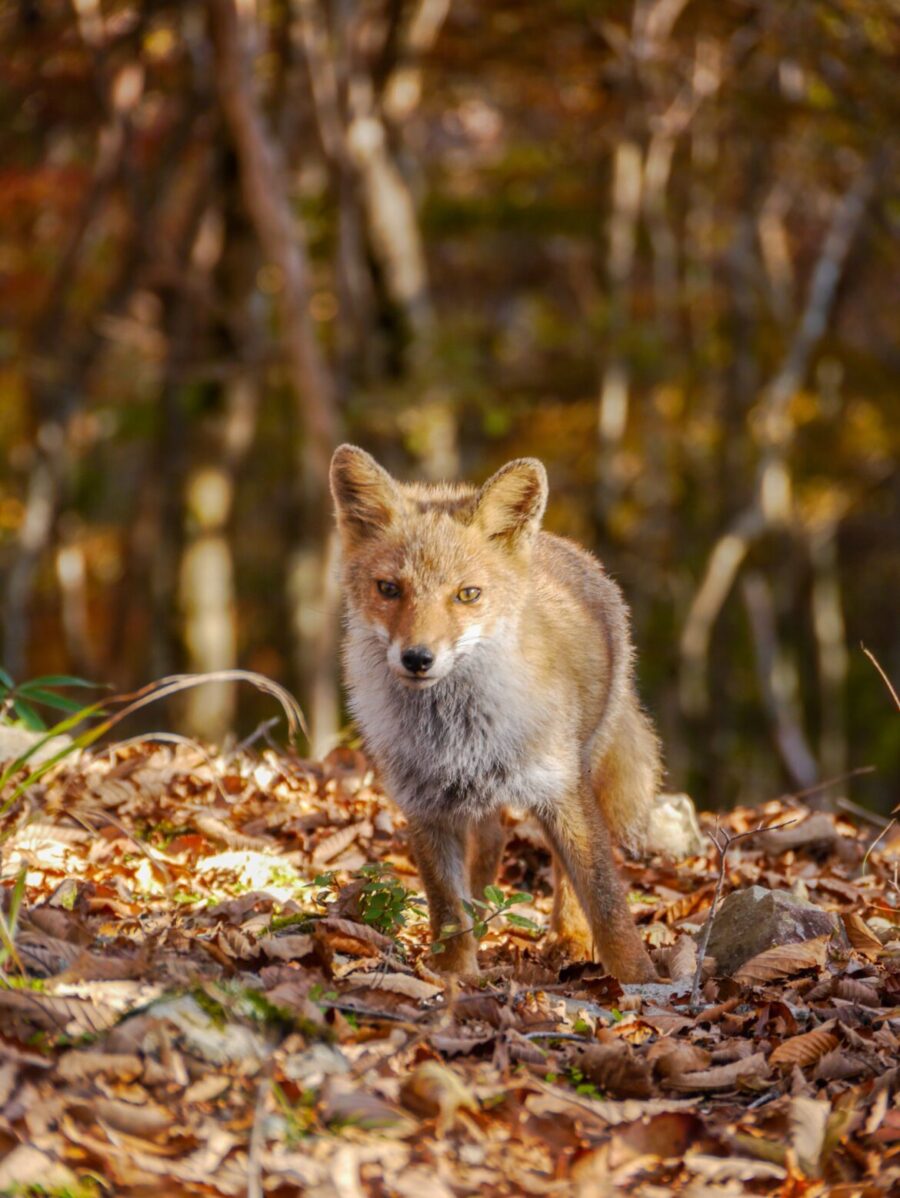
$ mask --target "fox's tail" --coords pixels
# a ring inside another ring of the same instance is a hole
[[[615,838],[630,852],[639,852],[644,848],[650,831],[653,810],[661,779],[660,745],[651,722],[641,709],[632,689],[619,713],[614,734],[604,754],[596,763],[594,773],[595,788],[606,822]]]
[[[609,683],[605,712],[593,748],[593,784],[607,824],[615,838],[629,851],[638,852],[644,847],[649,832],[654,804],[660,787],[662,772],[660,745],[651,721],[641,708],[635,689],[633,674],[633,655],[627,609],[616,584],[606,578],[609,588],[605,604]]]

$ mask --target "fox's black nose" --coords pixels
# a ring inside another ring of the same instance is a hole
[[[401,662],[405,669],[413,674],[425,674],[434,663],[434,655],[426,646],[414,646],[403,651],[401,655]]]

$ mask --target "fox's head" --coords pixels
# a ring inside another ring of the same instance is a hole
[[[350,614],[383,649],[388,667],[400,682],[410,688],[427,688],[445,677],[480,644],[501,637],[517,618],[524,599],[529,560],[546,504],[547,482],[544,466],[535,459],[519,459],[504,466],[479,489],[462,486],[397,483],[367,452],[348,444],[337,448],[331,464],[331,486],[342,544],[346,597]]]

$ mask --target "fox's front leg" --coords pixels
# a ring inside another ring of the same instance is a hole
[[[470,927],[472,921],[464,910],[463,902],[470,900],[467,861],[467,832],[465,827],[444,822],[411,821],[409,827],[414,857],[427,895],[433,940],[444,943],[443,951],[433,956],[433,963],[440,969],[455,973],[477,973],[476,943],[470,931],[461,931]],[[452,925],[457,931],[442,935],[447,925]]]
[[[552,847],[566,871],[589,924],[591,933],[605,967],[621,981],[630,982],[654,981],[658,976],[628,909],[625,891],[615,867],[609,832],[597,807],[589,781],[585,782],[575,793],[569,794],[545,815],[544,828]]]

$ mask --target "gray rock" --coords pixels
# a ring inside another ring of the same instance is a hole
[[[706,953],[716,959],[716,974],[728,976],[754,956],[777,945],[801,942],[840,931],[837,915],[822,910],[813,904],[786,891],[775,891],[756,885],[746,889],[734,892],[727,897],[716,913]]]

